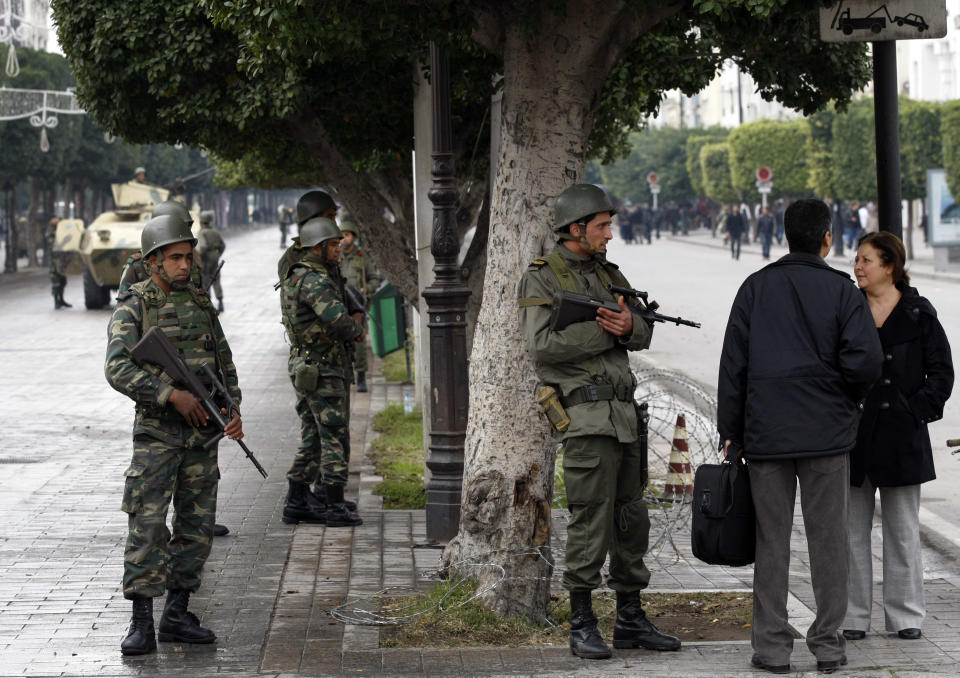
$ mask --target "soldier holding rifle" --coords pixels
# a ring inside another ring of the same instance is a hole
[[[612,656],[601,635],[592,608],[591,591],[601,585],[601,568],[609,551],[611,564],[608,584],[617,594],[617,615],[613,638],[616,648],[679,649],[680,640],[660,633],[645,616],[638,593],[649,584],[650,573],[642,561],[648,545],[650,522],[642,495],[645,482],[645,448],[641,423],[633,396],[636,382],[629,365],[628,352],[648,348],[652,334],[651,325],[631,312],[622,295],[614,296],[607,285],[630,286],[616,265],[606,261],[607,243],[612,239],[611,219],[615,211],[607,194],[595,185],[579,184],[565,189],[556,200],[554,229],[558,242],[551,254],[533,261],[524,274],[519,287],[520,329],[541,385],[537,394],[564,443],[563,463],[570,515],[563,586],[570,592],[571,609],[570,646],[574,656],[599,659]],[[551,302],[559,292],[577,293],[616,305],[595,310],[588,321],[574,322],[561,331],[551,328]]]
[[[219,474],[216,445],[204,445],[221,433],[200,401],[188,390],[174,387],[157,366],[136,363],[132,354],[138,341],[153,326],[161,329],[202,383],[210,380],[201,365],[212,366],[237,406],[241,399],[233,358],[210,299],[190,281],[195,240],[188,224],[174,214],[151,218],[141,236],[143,262],[151,278],[133,285],[120,298],[109,325],[105,373],[110,385],[136,403],[133,458],[127,472],[122,508],[129,516],[129,531],[124,554],[123,594],[132,602],[133,614],[129,633],[120,645],[123,655],[147,654],[156,650],[152,600],[167,591],[166,603],[158,626],[159,640],[189,643],[213,643],[217,637],[187,609],[190,594],[199,588],[202,570],[211,549]],[[234,409],[226,414],[223,434],[237,440],[244,436],[239,411]],[[165,523],[171,500],[175,508],[172,535]]]

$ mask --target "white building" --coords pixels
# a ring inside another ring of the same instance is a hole
[[[11,43],[18,47],[25,47],[46,51],[48,42],[48,19],[50,0],[0,0],[0,42],[7,44]]]
[[[915,40],[902,40],[897,43],[898,77],[898,92],[912,99],[941,102],[954,99],[960,99],[960,0],[946,0],[947,14],[947,36],[941,39]]]

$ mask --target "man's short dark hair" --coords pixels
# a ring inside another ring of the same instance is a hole
[[[818,199],[803,199],[791,203],[784,215],[784,228],[790,252],[805,253],[819,255],[825,234],[830,230],[832,223],[832,217],[829,207],[822,201]]]

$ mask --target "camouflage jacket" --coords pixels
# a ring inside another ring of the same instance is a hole
[[[577,398],[581,387],[610,386],[619,394],[613,398],[581,402],[565,408],[572,422],[563,437],[598,435],[612,436],[625,443],[636,441],[638,435],[633,393],[636,381],[629,364],[628,352],[648,348],[653,329],[634,315],[633,332],[629,337],[617,337],[605,331],[594,321],[573,323],[561,331],[550,330],[551,309],[549,303],[519,307],[519,321],[524,344],[538,377],[543,383],[553,385],[564,399]],[[615,265],[600,258],[579,256],[559,243],[553,252],[560,256],[570,273],[577,292],[602,300],[613,300],[613,295],[604,287],[596,268],[603,266],[605,277],[618,284],[629,286]],[[557,276],[544,259],[536,259],[523,274],[517,297],[530,300],[549,299],[562,288]]]
[[[210,426],[199,429],[191,427],[168,401],[174,388],[167,376],[153,365],[138,366],[131,357],[131,350],[151,325],[159,325],[190,366],[199,372],[198,362],[216,363],[222,380],[238,407],[242,399],[232,354],[210,300],[203,291],[191,285],[187,290],[172,292],[169,296],[151,280],[133,284],[128,292],[121,295],[108,327],[108,342],[104,369],[107,380],[113,388],[134,400],[136,407],[134,435],[145,434],[172,445],[195,445],[209,439],[215,430]]]
[[[309,352],[311,361],[318,365],[322,374],[347,378],[349,369],[349,346],[363,331],[362,325],[349,314],[344,302],[343,280],[336,265],[328,265],[316,255],[308,252],[292,269],[284,281],[281,292],[281,306],[283,321],[293,352]]]
[[[361,291],[369,297],[375,292],[381,281],[381,276],[367,253],[355,244],[351,251],[341,250],[341,262],[340,267],[346,282]]]
[[[222,236],[216,229],[209,227],[203,227],[198,234],[198,243],[195,249],[195,253],[199,257],[201,264],[205,264],[215,263],[219,258],[225,249],[225,242]]]
[[[141,253],[138,251],[129,256],[122,271],[120,282],[118,288],[118,300],[124,294],[129,292],[132,285],[148,280],[150,277],[146,270]],[[201,272],[198,261],[195,260],[191,272],[191,282],[198,288],[202,288],[202,281]]]

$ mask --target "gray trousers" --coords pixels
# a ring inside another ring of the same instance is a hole
[[[847,453],[822,457],[747,463],[756,513],[756,558],[754,573],[752,644],[755,656],[771,665],[788,664],[793,647],[793,636],[787,624],[787,602],[789,583],[790,546],[798,479],[809,556],[810,573],[817,610],[815,621],[807,631],[806,642],[811,652],[821,661],[839,660],[844,654],[845,642],[840,631],[847,604],[847,512],[849,481],[849,462]]]
[[[920,484],[907,486],[879,488],[882,511],[883,574],[883,597],[886,631],[894,632],[907,628],[921,628],[925,615],[925,606],[923,588],[923,570],[919,523]],[[866,479],[861,487],[851,487],[849,517],[850,560],[848,586],[848,609],[842,628],[869,631],[873,589],[871,535],[877,489]]]

